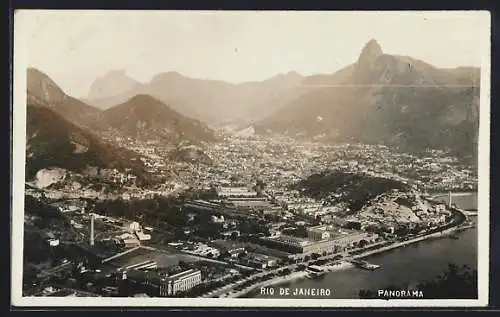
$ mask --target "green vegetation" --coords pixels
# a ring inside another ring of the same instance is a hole
[[[381,194],[395,189],[404,191],[408,189],[408,186],[398,181],[382,178],[338,171],[327,171],[319,174],[314,174],[292,186],[292,189],[301,190],[307,195],[319,199],[325,199],[334,202],[347,202],[351,213],[360,210],[367,201]],[[341,197],[337,199],[330,196],[334,193],[341,194]]]
[[[167,223],[176,227],[183,227],[188,221],[187,213],[181,211],[181,206],[178,200],[172,198],[159,196],[151,199],[137,199],[125,200],[121,199],[100,201],[96,202],[95,209],[96,213],[108,216],[121,217],[132,220],[143,221],[151,223],[158,223],[156,222]]]
[[[132,151],[109,144],[104,143],[95,135],[75,125],[48,108],[34,105],[27,105],[27,134],[28,142],[27,146],[26,179],[32,179],[38,170],[50,167],[59,167],[78,172],[82,172],[89,166],[94,166],[100,168],[115,168],[122,171],[129,170],[138,177],[138,182],[146,184],[152,181],[152,177],[147,172],[138,155]]]

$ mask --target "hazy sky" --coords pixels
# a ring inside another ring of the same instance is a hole
[[[481,54],[480,32],[484,30],[485,13],[403,13],[391,12],[382,13],[326,12],[225,12],[149,11],[39,11],[31,10],[19,12],[15,15],[15,32],[23,35],[27,48],[28,65],[35,67],[46,73],[69,94],[78,97],[87,96],[91,83],[111,69],[124,69],[129,76],[143,82],[150,80],[153,75],[160,72],[176,71],[190,77],[214,79],[236,82],[259,80],[290,71],[296,71],[303,75],[331,73],[355,61],[365,43],[375,38],[385,53],[412,56],[439,67],[480,66]]]

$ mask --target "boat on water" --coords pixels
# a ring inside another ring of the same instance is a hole
[[[449,236],[450,239],[457,240],[459,239],[458,235],[454,234],[453,234]]]
[[[308,273],[307,277],[313,279],[318,279],[323,277],[326,273],[326,272],[325,268],[321,266],[311,265],[306,268],[306,272]]]
[[[352,260],[351,262],[357,267],[362,269],[369,270],[373,271],[381,267],[380,265],[370,263],[366,261],[358,260]]]

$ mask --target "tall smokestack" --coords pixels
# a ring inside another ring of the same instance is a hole
[[[448,201],[448,205],[451,209],[452,203],[452,195],[450,190],[449,192],[449,196],[448,199],[449,197]]]
[[[93,246],[94,246],[94,215],[92,212],[90,215],[90,245]]]

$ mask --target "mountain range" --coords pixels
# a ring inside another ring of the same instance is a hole
[[[78,172],[82,172],[88,167],[113,168],[123,171],[127,170],[138,176],[141,181],[146,181],[150,178],[138,154],[109,141],[104,141],[98,134],[103,131],[113,130],[121,135],[150,140],[154,139],[176,144],[186,141],[198,142],[215,140],[214,133],[203,123],[186,117],[174,111],[161,102],[149,96],[143,95],[135,96],[124,103],[103,111],[68,95],[48,76],[35,68],[28,68],[27,73],[27,112],[26,177],[31,180],[41,168],[59,167]]]
[[[149,95],[169,105],[173,110],[211,125],[223,125],[230,122],[246,128],[251,126],[257,134],[286,134],[295,138],[305,138],[332,142],[341,141],[391,144],[408,150],[419,150],[427,148],[447,148],[461,155],[472,155],[476,154],[479,113],[479,68],[461,67],[450,69],[438,68],[412,57],[386,54],[375,40],[371,40],[362,47],[358,60],[332,74],[304,76],[294,72],[278,75],[263,81],[234,84],[221,81],[190,78],[175,72],[158,73],[148,83],[140,83],[127,76],[124,71],[112,71],[94,82],[88,97],[89,103],[102,109],[124,102],[137,95]],[[113,93],[97,94],[106,87],[113,87]]]
[[[325,85],[336,85],[344,81],[354,71],[354,65],[352,64],[333,74],[321,75],[303,76],[293,71],[277,75],[262,81],[246,82],[238,84],[234,84],[222,81],[191,78],[176,72],[165,72],[155,75],[148,83],[141,83],[131,78],[122,70],[112,70],[93,82],[88,97],[82,100],[100,109],[106,109],[124,102],[137,95],[150,95],[169,105],[172,109],[191,118],[195,118],[212,125],[222,125],[237,122],[244,125],[260,121],[284,107],[302,95]]]
[[[124,102],[137,95],[149,95],[167,104],[174,110],[188,117],[200,120],[212,125],[218,125],[243,119],[247,123],[262,119],[269,115],[301,94],[313,88],[301,84],[304,77],[294,72],[281,74],[260,82],[247,82],[239,84],[234,84],[222,81],[190,78],[176,72],[166,72],[157,74],[148,82],[143,84],[136,82],[121,71],[111,71],[93,83],[88,97],[84,101],[100,109],[105,109]],[[121,93],[109,94],[96,94],[95,91],[104,91],[106,87],[113,87],[113,91],[121,91]]]
[[[372,40],[364,46],[356,63],[343,70],[344,74],[338,82],[314,90],[301,95],[272,115],[254,125],[257,134],[283,133],[296,138],[312,138],[329,142],[342,141],[390,144],[411,150],[418,150],[428,148],[447,148],[461,155],[472,155],[476,153],[479,118],[479,68],[463,67],[452,69],[440,69],[419,60],[410,57],[385,54],[376,40]]]
[[[237,123],[247,131],[263,135],[284,134],[299,139],[312,139],[325,142],[350,142],[383,143],[411,151],[429,148],[447,148],[462,156],[476,157],[479,120],[479,69],[471,67],[448,69],[438,68],[412,57],[386,54],[374,39],[364,45],[357,60],[334,73],[305,76],[292,72],[277,75],[264,81],[234,84],[221,81],[190,78],[175,72],[161,72],[144,84],[130,77],[122,70],[114,70],[95,80],[86,99],[79,100],[67,95],[48,76],[33,68],[28,70],[28,103],[45,106],[77,126],[97,132],[110,130],[134,138],[172,143],[177,143],[186,140],[192,143],[208,142],[216,140],[211,126]]]

